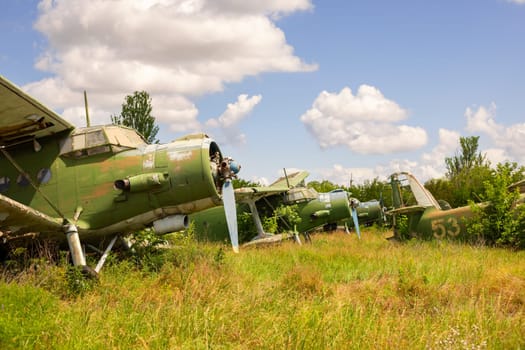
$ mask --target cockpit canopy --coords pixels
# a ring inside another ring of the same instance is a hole
[[[310,200],[315,199],[318,197],[318,193],[312,188],[298,187],[300,188],[293,188],[289,190],[285,196],[285,202],[288,203],[297,203]]]
[[[114,154],[120,152],[131,149],[135,149],[147,143],[144,139],[135,129],[117,125],[106,125],[104,126],[97,126],[80,128],[74,129],[68,137],[62,141],[61,146],[60,155],[65,157],[74,158],[82,158],[98,154],[106,153],[110,153]]]

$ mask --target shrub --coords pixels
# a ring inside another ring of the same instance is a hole
[[[485,182],[483,199],[484,203],[478,205],[471,203],[471,207],[474,214],[471,220],[467,221],[467,229],[470,235],[477,240],[490,245],[495,245],[508,246],[514,248],[525,248],[525,206],[517,204],[520,196],[517,190],[513,191],[509,191],[508,187],[513,181],[513,168],[508,164],[498,164],[497,168],[491,180]]]

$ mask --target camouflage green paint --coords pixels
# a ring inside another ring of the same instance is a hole
[[[258,210],[261,215],[273,215],[273,209],[283,204],[288,205],[297,205],[298,211],[301,221],[296,228],[299,233],[307,232],[330,222],[335,222],[350,217],[350,209],[348,199],[346,192],[340,192],[336,193],[320,193],[317,198],[313,198],[296,202],[285,202],[283,194],[273,195],[257,201],[257,206]],[[190,221],[194,226],[196,238],[202,240],[227,242],[229,239],[225,216],[222,207],[216,207],[196,213],[190,215]],[[249,206],[245,204],[237,204],[237,211],[238,218],[242,215],[250,214]],[[253,238],[243,232],[239,232],[239,236],[240,242],[246,242]],[[314,215],[322,211],[324,215]],[[289,231],[293,230],[292,226]]]
[[[54,203],[68,220],[74,221],[75,213],[80,212],[77,223],[81,235],[96,234],[94,231],[119,223],[129,221],[128,230],[146,226],[148,222],[134,222],[133,218],[148,212],[155,212],[162,216],[188,213],[209,208],[220,203],[219,180],[210,170],[210,153],[220,152],[217,145],[203,134],[178,140],[165,145],[140,145],[136,148],[116,153],[109,152],[78,158],[59,156],[61,142],[69,136],[67,132],[59,137],[46,137],[39,140],[42,149],[36,153],[31,142],[6,149],[37,185],[41,194],[30,185],[16,180],[21,177],[16,168],[4,157],[0,156],[0,177],[8,178],[10,183],[6,191],[2,194],[52,217],[59,216],[45,200],[44,196]],[[114,184],[116,180],[145,176],[149,174],[162,174],[162,182],[157,186],[144,186],[135,191],[126,191],[115,188]],[[37,180],[37,175],[41,169],[50,169],[52,175],[46,183],[42,183]]]

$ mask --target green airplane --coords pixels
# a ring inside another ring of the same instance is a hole
[[[302,233],[309,239],[307,233],[328,223],[335,222],[354,216],[353,222],[355,226],[357,234],[360,235],[356,206],[357,202],[350,202],[347,192],[340,190],[320,194],[311,188],[307,188],[304,184],[304,180],[308,175],[306,171],[302,171],[281,177],[269,186],[251,187],[246,187],[235,189],[238,216],[244,213],[250,213],[257,232],[250,235],[245,232],[240,233],[240,240],[246,245],[275,242],[287,238],[294,238],[300,242],[297,232]],[[193,224],[197,239],[213,241],[225,241],[227,237],[227,229],[224,214],[220,208],[213,208],[189,215]],[[265,232],[260,217],[259,212],[272,215],[275,209],[282,204],[287,205],[297,205],[298,213],[301,220],[294,226],[284,220],[284,225],[290,233],[278,234]]]
[[[179,138],[168,144],[147,144],[142,136],[132,129],[115,125],[97,126],[77,128],[31,97],[0,75],[0,248],[7,249],[26,239],[49,239],[67,243],[75,266],[81,266],[84,271],[93,272],[87,265],[81,242],[94,244],[110,241],[94,271],[98,273],[117,238],[128,233],[150,227],[159,235],[188,227],[188,214],[219,205],[223,206],[226,215],[233,249],[238,251],[238,244],[235,201],[232,182],[241,167],[230,158],[223,156],[217,143],[204,134],[194,134]]]
[[[351,206],[355,208],[359,224],[362,226],[369,226],[376,223],[381,224],[385,224],[386,220],[385,209],[381,200],[371,200],[363,202],[359,201],[357,198],[349,197]],[[327,231],[334,231],[339,227],[343,227],[347,232],[350,227],[355,227],[353,216],[351,216],[341,221],[327,224],[323,226],[323,229]]]
[[[386,214],[392,216],[394,231],[394,238],[399,239],[405,239],[413,237],[425,239],[467,239],[466,221],[473,215],[470,205],[456,208],[451,208],[447,202],[442,200],[436,200],[432,194],[411,174],[407,172],[399,172],[390,175],[390,181],[392,188],[393,204],[394,208],[386,212]],[[408,236],[399,229],[398,215],[403,215],[407,217]],[[520,200],[521,204],[525,199],[525,194],[522,194]],[[521,187],[523,182],[514,185]]]

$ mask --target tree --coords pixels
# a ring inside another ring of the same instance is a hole
[[[314,189],[318,192],[325,193],[325,192],[329,192],[333,190],[341,188],[341,186],[334,184],[331,182],[327,180],[322,180],[321,182],[317,181],[312,181],[307,184],[308,187]]]
[[[424,185],[426,189],[430,191],[437,200],[441,200],[445,201],[453,206],[458,206],[455,203],[455,190],[452,182],[445,178],[440,178],[438,179],[431,179],[427,181]]]
[[[469,170],[475,167],[482,166],[487,163],[485,156],[478,152],[478,146],[479,136],[472,136],[470,137],[460,137],[461,154],[457,155],[457,154],[453,157],[446,157],[445,161],[447,169],[447,177],[452,178],[460,174],[464,170]]]
[[[454,156],[445,158],[447,170],[447,180],[450,181],[450,193],[448,197],[442,198],[448,201],[452,207],[456,207],[466,205],[470,199],[479,200],[485,191],[484,186],[484,182],[492,177],[492,172],[490,168],[490,163],[485,156],[478,152],[478,146],[479,136],[473,136],[469,137],[460,137],[461,153]],[[440,184],[440,186],[446,188],[445,184]]]
[[[262,186],[260,183],[243,179],[242,178],[233,179],[232,183],[234,188],[235,189],[245,187],[257,187]]]
[[[133,128],[143,135],[148,143],[158,143],[156,136],[159,130],[159,127],[155,125],[155,118],[151,115],[152,109],[151,98],[146,91],[136,91],[131,95],[127,95],[125,98],[125,103],[122,104],[122,110],[120,115],[112,115],[111,118],[113,124],[118,125],[122,125]]]

